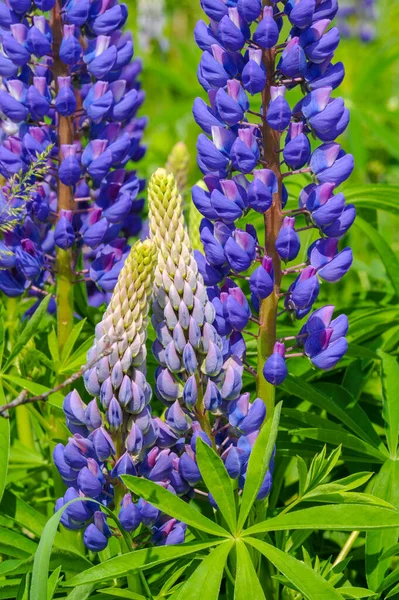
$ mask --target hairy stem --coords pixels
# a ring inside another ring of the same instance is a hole
[[[266,360],[271,354],[276,340],[276,325],[281,278],[281,262],[276,249],[276,241],[282,222],[282,179],[278,155],[280,147],[280,133],[274,130],[263,119],[262,135],[263,139],[264,159],[270,169],[275,173],[278,183],[278,192],[274,194],[272,207],[264,215],[265,243],[265,253],[271,257],[273,262],[275,284],[273,293],[261,302],[259,317],[258,360],[257,394],[266,404],[268,418],[271,418],[273,412],[275,399],[275,388],[264,379],[263,372],[263,367]],[[271,87],[273,83],[275,67],[275,48],[263,51],[263,62],[266,69],[267,77],[266,85],[262,95],[263,114],[265,115],[270,101]]]
[[[73,326],[73,287],[72,254],[71,250],[56,249],[57,286],[56,293],[58,342],[60,350],[62,350]],[[51,24],[53,36],[53,50],[54,64],[53,68],[56,90],[58,94],[58,76],[68,76],[68,67],[61,61],[59,53],[63,35],[63,28],[61,10],[61,0],[57,0],[51,12]],[[73,118],[57,115],[57,133],[59,153],[59,161],[62,162],[61,148],[62,144],[71,145],[74,139]],[[57,177],[58,199],[58,205],[57,210],[59,215],[61,210],[71,210],[75,209],[72,187],[65,185]]]

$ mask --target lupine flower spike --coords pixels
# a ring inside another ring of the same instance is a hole
[[[144,184],[126,165],[141,158],[146,150],[141,141],[146,120],[136,115],[145,98],[138,79],[142,64],[133,58],[133,43],[130,34],[121,32],[127,18],[127,6],[116,1],[75,1],[47,0],[34,3],[13,1],[0,4],[0,23],[2,34],[2,50],[0,54],[0,75],[3,79],[0,94],[1,127],[0,174],[7,179],[21,171],[26,174],[32,162],[48,150],[44,180],[31,194],[14,228],[5,235],[3,243],[13,259],[1,262],[0,288],[6,295],[17,296],[34,287],[45,289],[58,282],[59,325],[68,329],[73,320],[73,282],[87,281],[90,302],[97,306],[109,298],[129,250],[126,238],[139,233],[141,226],[140,214],[143,204],[139,196]],[[25,269],[26,257],[37,265],[35,269]]]
[[[349,247],[339,251],[339,241],[348,230],[355,217],[355,210],[336,189],[349,177],[353,168],[353,157],[345,152],[335,140],[345,131],[349,121],[349,112],[342,99],[334,94],[344,76],[344,65],[332,61],[339,42],[339,30],[332,25],[338,5],[325,0],[314,3],[304,0],[273,3],[262,8],[261,0],[240,0],[236,2],[211,0],[200,3],[209,21],[199,21],[195,29],[196,42],[203,52],[198,71],[199,81],[208,95],[208,104],[198,97],[194,102],[193,115],[202,130],[197,142],[198,164],[204,175],[205,186],[195,185],[192,191],[193,202],[202,215],[201,232],[204,254],[196,254],[197,263],[216,313],[215,327],[220,336],[244,330],[250,318],[259,323],[258,340],[258,394],[271,409],[274,401],[273,386],[281,384],[288,373],[286,360],[295,356],[307,356],[315,367],[326,369],[333,368],[346,351],[346,316],[331,321],[333,308],[329,306],[310,312],[319,295],[320,282],[337,282],[348,270],[353,259]],[[278,335],[277,318],[282,312],[300,320],[309,318],[290,348]],[[300,192],[297,209],[284,210],[287,201],[286,178],[307,172],[313,181]],[[316,229],[321,237],[308,248],[306,263],[291,266],[301,250],[301,229]],[[265,219],[265,238],[259,240],[253,227],[242,228],[243,219],[250,211],[261,213]],[[252,307],[240,288],[231,283],[236,277],[249,279]],[[304,97],[293,106],[289,103],[290,91],[299,87]],[[252,96],[260,105],[259,111],[250,110]],[[311,136],[320,142],[312,151]]]

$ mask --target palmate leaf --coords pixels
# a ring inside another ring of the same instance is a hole
[[[224,541],[209,554],[201,563],[190,577],[176,593],[171,596],[171,600],[198,600],[199,598],[209,600],[217,600],[219,597],[219,592],[226,562],[229,553],[234,544],[233,540]]]
[[[347,504],[343,505],[334,505],[318,506],[294,511],[275,517],[254,525],[242,533],[245,536],[272,531],[298,530],[300,529],[349,531],[366,530],[389,529],[399,527],[399,511],[374,505],[354,504]]]
[[[377,184],[362,184],[364,185],[347,186],[342,190],[348,203],[352,203],[359,208],[374,209],[386,211],[392,215],[394,214],[399,215],[399,206],[397,199],[399,196],[399,185]]]
[[[265,600],[265,596],[258,577],[255,570],[251,557],[246,546],[242,541],[238,540],[236,544],[237,562],[237,567],[234,594],[234,600],[248,600],[248,598],[255,600]]]
[[[113,519],[121,532],[123,537],[127,535],[122,528],[118,520],[110,509],[102,505],[96,500],[89,498],[75,498],[60,508],[47,522],[43,530],[37,550],[34,557],[30,600],[48,600],[47,593],[47,588],[48,574],[53,545],[56,538],[58,528],[62,515],[68,506],[77,501],[89,501],[101,506],[106,513]],[[85,558],[79,560],[87,563]],[[127,541],[123,538],[127,547]]]
[[[47,311],[48,305],[52,297],[49,293],[41,302],[30,319],[26,321],[26,325],[18,337],[9,356],[4,366],[3,371],[6,371],[13,361],[24,348],[29,341],[38,331],[43,321],[43,317]]]
[[[128,475],[123,475],[122,479],[128,489],[144,499],[163,512],[181,521],[194,528],[215,536],[230,537],[230,534],[222,527],[215,522],[204,516],[174,494],[163,488],[152,481],[137,477]]]
[[[382,555],[388,551],[397,541],[399,529],[388,529],[390,530],[369,531],[366,536],[366,571],[367,583],[371,590],[376,591],[383,580],[392,560],[389,556],[384,559]],[[399,463],[396,461],[387,461],[373,480],[372,494],[390,503],[394,506],[399,509]]]
[[[196,454],[199,469],[204,482],[207,488],[212,495],[226,522],[232,534],[236,533],[236,510],[235,499],[232,486],[232,482],[220,457],[198,436],[196,447]]]
[[[309,567],[292,556],[285,552],[263,541],[250,537],[245,539],[246,543],[250,545],[263,554],[289,581],[293,583],[300,592],[309,600],[342,600],[343,596],[328,582]]]
[[[238,530],[242,529],[259,492],[268,468],[273,451],[277,436],[282,404],[280,402],[275,408],[272,419],[269,419],[260,431],[250,455],[247,472],[246,479],[242,496],[242,501],[238,521]]]
[[[330,429],[325,429],[320,427],[318,428],[305,428],[293,429],[289,432],[293,435],[297,435],[336,445],[342,445],[342,447],[350,449],[362,455],[367,459],[373,458],[375,462],[383,463],[386,457],[377,449],[355,436],[351,434]]]
[[[289,374],[281,386],[284,391],[311,403],[335,417],[348,429],[355,433],[363,440],[377,448],[381,443],[373,428],[372,424],[360,406],[351,400],[354,399],[341,387],[332,384],[315,386],[291,374]],[[388,458],[388,454],[384,447],[380,448],[383,459]],[[335,391],[331,396],[327,395],[330,388]]]
[[[380,351],[383,388],[383,414],[386,424],[386,435],[388,446],[392,459],[395,459],[397,455],[399,435],[399,406],[397,393],[399,377],[399,365],[396,358]]]
[[[0,503],[3,496],[6,484],[10,449],[10,420],[5,418],[0,418]],[[0,405],[5,404],[4,390],[2,381],[0,381]]]
[[[214,538],[213,540],[198,542],[193,542],[172,546],[164,546],[152,547],[127,553],[110,559],[75,576],[63,584],[68,587],[73,587],[90,584],[93,584],[125,576],[135,571],[147,569],[157,565],[211,548],[223,542],[223,540]]]
[[[366,221],[358,216],[356,217],[355,224],[367,237],[373,245],[380,256],[382,262],[386,270],[387,275],[389,278],[396,293],[399,294],[399,262],[395,253],[379,232]]]

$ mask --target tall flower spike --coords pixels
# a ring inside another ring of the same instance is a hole
[[[249,455],[265,416],[265,406],[261,400],[250,403],[248,394],[241,394],[243,366],[241,361],[245,353],[245,345],[240,329],[248,322],[250,311],[242,291],[230,280],[219,293],[216,287],[208,297],[184,223],[181,200],[174,177],[163,169],[159,169],[150,180],[148,189],[150,233],[158,249],[158,263],[155,274],[153,313],[153,323],[157,337],[152,350],[160,365],[156,375],[156,390],[159,397],[168,407],[165,416],[166,423],[159,422],[160,429],[159,446],[162,435],[167,440],[172,432],[177,440],[183,436],[189,441],[178,463],[178,476],[172,473],[171,483],[178,494],[182,494],[200,479],[195,457],[197,436],[212,445],[225,462],[231,476],[239,479],[238,487],[244,486]],[[248,239],[238,235],[236,245],[248,252]]]
[[[82,278],[73,271],[76,264],[82,264],[91,304],[99,306],[109,298],[129,250],[127,238],[140,232],[143,201],[139,197],[144,183],[126,165],[139,161],[146,149],[141,143],[146,119],[136,115],[144,100],[139,79],[142,63],[133,57],[133,41],[129,33],[122,32],[127,16],[127,6],[118,1],[93,3],[88,0],[39,0],[34,3],[16,0],[2,4],[2,49],[0,55],[0,74],[3,84],[0,93],[1,126],[0,173],[7,178],[20,171],[26,172],[39,155],[49,149],[44,180],[34,193],[31,201],[24,204],[18,222],[3,242],[14,256],[21,252],[22,240],[31,239],[30,255],[40,259],[36,270],[25,268],[26,261],[13,260],[1,271],[0,290],[9,295],[18,295],[37,287],[45,289],[54,283],[58,284],[57,295],[59,340],[62,347],[73,324],[73,282]]]
[[[347,232],[355,217],[355,207],[345,204],[345,197],[335,189],[349,177],[353,168],[353,157],[345,152],[335,140],[345,131],[349,121],[349,112],[342,99],[333,94],[345,75],[342,63],[333,63],[334,53],[339,43],[339,31],[331,24],[338,9],[338,2],[300,0],[274,1],[264,8],[259,0],[249,0],[227,3],[220,0],[207,0],[200,3],[210,21],[209,26],[201,20],[195,28],[195,40],[203,52],[198,71],[198,79],[208,95],[208,105],[200,97],[194,101],[193,116],[202,130],[197,143],[197,162],[204,175],[206,187],[197,185],[192,190],[193,203],[204,217],[200,229],[205,256],[196,255],[198,266],[216,310],[218,331],[224,336],[232,330],[243,330],[251,316],[247,300],[238,287],[232,287],[231,278],[249,279],[252,307],[259,315],[257,381],[257,393],[271,409],[274,403],[274,385],[281,384],[287,374],[286,359],[306,355],[314,366],[327,369],[333,367],[346,350],[347,343],[344,335],[332,344],[330,327],[325,326],[315,340],[305,327],[293,348],[305,346],[309,351],[290,353],[278,336],[277,315],[289,312],[295,319],[302,319],[311,312],[319,293],[319,278],[329,282],[338,281],[348,270],[352,261],[351,249],[338,250],[339,239]],[[309,174],[314,180],[300,192],[298,206],[284,210],[288,197],[284,181],[299,172]],[[283,268],[300,254],[300,231],[313,228],[319,231],[320,237],[309,249],[307,263]],[[253,228],[239,229],[235,222],[241,223],[250,209],[264,215],[265,230],[259,241]],[[292,107],[289,102],[289,91],[299,87],[304,97]],[[250,110],[249,96],[258,95],[260,111]],[[310,135],[321,142],[312,151]]]
[[[209,417],[203,414],[205,410],[216,413],[221,410],[223,400],[232,399],[239,394],[242,366],[238,358],[225,351],[222,339],[216,329],[216,310],[207,296],[202,277],[199,273],[182,212],[182,202],[173,176],[160,168],[149,181],[149,214],[151,235],[158,248],[158,263],[155,274],[153,313],[153,323],[157,333],[154,351],[160,365],[157,375],[157,392],[166,404],[179,400],[186,408],[187,414],[200,421],[209,432]],[[233,390],[227,383],[229,366],[235,368],[238,380]]]
[[[65,483],[69,488],[67,494],[57,504],[67,502],[71,494],[93,497],[108,505],[113,501],[117,508],[126,491],[120,480],[122,474],[138,474],[150,448],[154,448],[159,430],[157,423],[152,417],[150,407],[151,389],[145,378],[146,360],[145,344],[148,325],[148,314],[158,250],[151,240],[146,240],[133,246],[119,275],[113,295],[101,322],[96,327],[94,344],[88,354],[87,361],[93,366],[84,373],[84,380],[87,391],[95,397],[87,406],[75,390],[65,397],[64,406],[68,427],[73,435],[66,446],[59,444],[54,451],[54,461]],[[84,538],[87,547],[96,551],[104,548],[111,533],[105,522],[85,504],[77,519],[74,510],[67,509],[63,524],[72,529],[76,520],[81,528],[88,526]],[[167,467],[155,473],[151,470],[151,479],[162,482],[167,473]]]

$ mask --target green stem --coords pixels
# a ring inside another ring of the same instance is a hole
[[[266,360],[272,353],[276,338],[276,326],[281,278],[281,262],[276,249],[276,240],[282,224],[282,179],[279,162],[280,134],[269,126],[266,120],[263,120],[262,132],[264,153],[264,160],[275,174],[278,182],[278,191],[274,194],[272,207],[264,214],[265,244],[265,254],[272,258],[275,284],[273,293],[261,303],[259,316],[258,361],[257,394],[266,404],[268,418],[272,417],[275,401],[275,388],[267,382],[263,375],[263,367]],[[275,48],[263,51],[263,62],[266,69],[267,77],[266,86],[262,93],[263,114],[266,114],[271,98],[271,87],[274,83],[275,63]]]
[[[31,449],[34,449],[34,440],[31,423],[30,416],[30,412],[29,408],[25,405],[21,405],[15,412],[16,418],[16,424],[17,428],[18,438],[23,445]]]
[[[66,251],[60,248],[57,248],[56,256],[57,280],[56,293],[58,345],[61,352],[66,342],[73,327],[73,306],[74,302],[73,293],[72,275],[73,275],[71,266],[72,258],[70,251]]]
[[[57,248],[56,257],[57,282],[56,291],[57,315],[57,325],[59,349],[62,350],[73,327],[73,285],[72,252]],[[58,93],[58,77],[64,77],[69,75],[69,68],[60,60],[60,48],[63,37],[63,25],[61,0],[57,0],[51,12],[51,25],[53,37],[53,43],[52,47],[54,60],[53,68],[56,93]],[[59,115],[57,123],[57,138],[60,163],[63,158],[61,150],[62,145],[72,145],[74,140],[74,127],[72,117],[66,117]],[[57,208],[59,215],[62,210],[72,211],[74,207],[73,188],[62,183],[58,178],[58,203]]]

